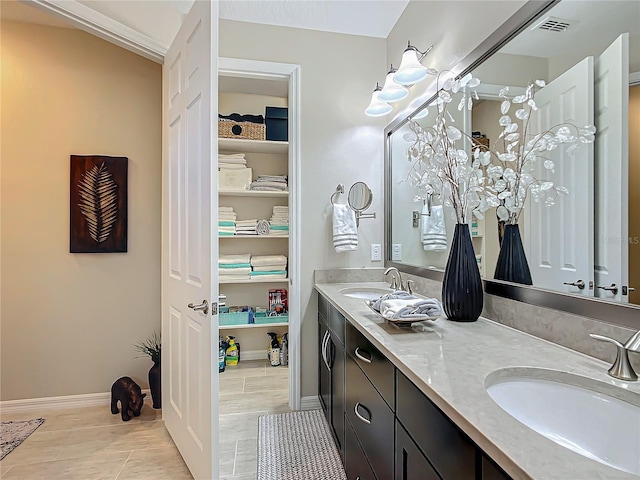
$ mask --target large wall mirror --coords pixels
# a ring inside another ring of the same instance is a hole
[[[449,109],[459,128],[467,134],[469,154],[476,148],[471,142],[504,151],[504,128],[499,122],[503,115],[504,87],[509,87],[509,97],[522,93],[538,78],[546,83],[534,94],[538,105],[548,105],[535,114],[544,121],[570,122],[578,126],[596,125],[596,141],[575,146],[569,154],[563,146],[547,155],[551,162],[537,174],[566,188],[566,194],[558,195],[552,205],[528,200],[518,222],[533,284],[504,282],[495,276],[503,224],[496,208],[486,211],[483,219],[475,218],[470,226],[477,261],[488,292],[586,315],[636,328],[640,327],[640,229],[640,2],[563,0],[551,2],[530,2],[466,60],[455,74],[471,73],[481,81],[472,110]],[[433,125],[436,108],[428,102],[409,116],[390,125],[386,131],[386,163],[387,263],[403,270],[437,279],[445,265],[456,219],[437,196],[425,197],[415,185],[419,177],[407,152],[414,138],[411,127],[413,121],[425,127]]]

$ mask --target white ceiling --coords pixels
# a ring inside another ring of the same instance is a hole
[[[577,1],[573,0],[559,3],[551,9],[529,28],[521,33],[501,49],[501,53],[505,53],[546,58],[568,54],[578,49],[582,51],[596,51],[604,45],[616,38],[622,32],[629,32],[630,36],[640,35],[640,4],[637,0],[609,1]],[[556,17],[570,22],[570,26],[566,31],[560,32],[547,31],[534,28],[548,16]]]
[[[291,27],[381,38],[387,38],[393,27],[409,2],[409,0],[220,0],[219,11],[220,18],[247,22]]]
[[[387,37],[410,0],[219,0],[219,16],[223,19],[349,34],[383,38]],[[164,45],[170,44],[181,22],[181,16],[189,10],[193,0],[78,0],[78,2],[143,33]],[[34,7],[16,0],[0,0],[2,19],[61,27],[70,27],[65,22]]]

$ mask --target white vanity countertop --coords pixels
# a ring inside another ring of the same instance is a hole
[[[640,382],[621,382],[607,375],[607,363],[482,318],[473,323],[461,323],[440,319],[434,322],[418,324],[407,330],[390,325],[368,309],[363,300],[344,296],[339,290],[349,287],[388,287],[387,283],[332,283],[316,284],[316,290],[332,304],[388,358],[404,374],[469,436],[474,442],[515,479],[604,480],[640,478],[589,459],[560,446],[517,421],[493,401],[486,391],[485,380],[491,373],[501,369],[523,367],[561,371],[584,377],[640,394]],[[640,425],[628,425],[637,429],[640,436]]]

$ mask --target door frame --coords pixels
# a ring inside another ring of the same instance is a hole
[[[289,280],[289,294],[288,298],[289,324],[289,405],[292,410],[300,410],[301,406],[301,276],[300,258],[301,246],[301,197],[300,180],[301,176],[300,133],[300,65],[225,57],[218,57],[218,74],[234,77],[258,79],[288,81],[288,137],[289,141],[288,158],[289,204],[289,264],[288,268]]]

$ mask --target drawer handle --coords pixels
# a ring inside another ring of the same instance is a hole
[[[361,405],[358,401],[355,405],[354,410],[355,415],[362,421],[367,424],[371,424],[371,420],[368,419],[359,414],[358,408],[361,407],[365,410],[367,411],[369,417],[371,417],[371,414],[367,408],[363,405]]]
[[[371,358],[366,358],[359,353],[360,352],[360,348],[358,347],[357,346],[354,352],[354,353],[357,358],[365,362],[366,363],[371,364],[372,362]],[[368,355],[371,357],[370,354]]]

